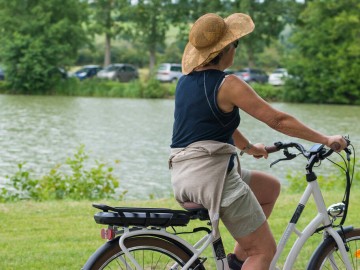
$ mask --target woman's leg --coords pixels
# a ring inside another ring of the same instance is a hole
[[[276,201],[280,193],[280,184],[278,180],[274,177],[268,174],[258,171],[252,171],[249,186],[253,192],[263,210],[264,213],[267,219],[269,217],[272,211]],[[249,253],[245,250],[245,246],[242,245],[238,240],[235,244],[234,253],[237,258],[244,261],[248,257]],[[270,229],[268,229],[271,236],[273,238],[271,234]],[[260,243],[262,243],[261,236],[260,237]]]
[[[236,239],[237,243],[242,246],[242,252],[247,258],[241,269],[244,270],[254,269],[259,270],[268,270],[273,257],[276,251],[276,244],[266,220],[257,230],[247,236]]]
[[[272,211],[276,201],[280,193],[280,189],[281,185],[277,179],[271,175],[258,171],[251,171],[251,178],[249,186],[255,195],[263,210],[266,217],[268,218]]]

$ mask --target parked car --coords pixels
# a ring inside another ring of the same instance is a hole
[[[97,77],[100,78],[106,79],[115,80],[122,82],[127,82],[139,78],[139,74],[137,68],[134,66],[129,64],[119,63],[117,64],[112,64],[99,71],[97,74]]]
[[[288,77],[288,73],[286,69],[284,68],[279,68],[275,70],[270,74],[269,79],[269,84],[276,86],[284,85],[286,77]]]
[[[0,80],[5,80],[5,75],[4,71],[0,66]]]
[[[267,83],[268,81],[268,76],[263,70],[250,68],[245,68],[233,73],[237,76],[243,80],[248,83],[254,82],[261,83]]]
[[[85,66],[84,66],[80,69],[75,72],[74,72],[72,76],[74,76],[80,79],[81,80],[83,80],[87,78],[91,78],[97,75],[97,74],[102,68],[101,66],[97,65],[87,65]]]
[[[232,74],[236,73],[236,70],[230,69],[225,69],[224,72],[229,75]]]
[[[162,82],[174,82],[178,80],[183,74],[182,73],[182,69],[181,64],[169,63],[164,63],[160,65],[157,71],[157,75],[156,76],[157,80],[161,81]]]

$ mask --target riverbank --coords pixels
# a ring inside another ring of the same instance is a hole
[[[30,201],[14,203],[0,204],[0,251],[0,269],[61,269],[80,269],[90,255],[104,242],[100,237],[100,228],[105,227],[95,223],[92,215],[98,211],[91,207],[91,201],[54,201],[37,203]],[[283,193],[280,197],[269,222],[277,241],[278,241],[292,215],[300,196],[299,194],[287,194]],[[147,201],[100,201],[111,205],[135,207],[160,207],[181,209],[173,198]],[[360,190],[355,188],[352,192],[352,198],[347,223],[359,227],[360,222],[357,216],[357,210],[360,206],[360,201],[356,198],[360,197]],[[316,245],[316,239],[320,239],[322,235],[315,235],[313,241],[309,242],[300,256],[294,269],[304,269]],[[298,224],[301,230],[305,221],[314,216],[311,211],[315,208],[311,199],[304,211],[303,215]],[[233,241],[221,223],[221,232],[225,246],[226,252],[231,252],[233,245]],[[343,195],[336,191],[326,192],[325,199],[327,205],[340,201]],[[200,225],[204,227],[205,223],[191,222],[190,228]],[[184,236],[188,241],[191,236]],[[178,231],[184,231],[181,227]],[[208,255],[212,252],[208,250]],[[280,262],[283,263],[283,257]]]
[[[176,85],[176,83],[161,83],[154,78],[148,79],[141,79],[126,83],[123,83],[115,81],[95,79],[89,79],[81,81],[75,78],[69,78],[56,85],[58,86],[50,91],[49,90],[47,95],[56,96],[69,96],[92,97],[142,98],[158,99],[171,98],[174,96]],[[261,97],[269,101],[276,101],[280,102],[285,100],[283,87],[277,87],[267,84],[257,84],[255,83],[251,85]],[[6,82],[0,80],[0,94],[17,94],[17,91],[10,89]]]

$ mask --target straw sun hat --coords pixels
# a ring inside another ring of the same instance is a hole
[[[226,46],[240,38],[252,32],[255,26],[250,16],[240,13],[235,13],[224,19],[221,17],[213,13],[209,13],[202,16],[195,22],[190,31],[189,36],[189,41],[185,48],[182,60],[182,66],[183,74],[188,74],[196,68],[204,65],[208,63],[218,55]]]

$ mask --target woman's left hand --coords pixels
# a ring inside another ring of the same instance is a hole
[[[255,143],[247,152],[247,154],[252,155],[253,157],[258,159],[263,157],[263,158],[267,159],[268,155],[268,153],[265,148],[265,145],[261,143]]]

